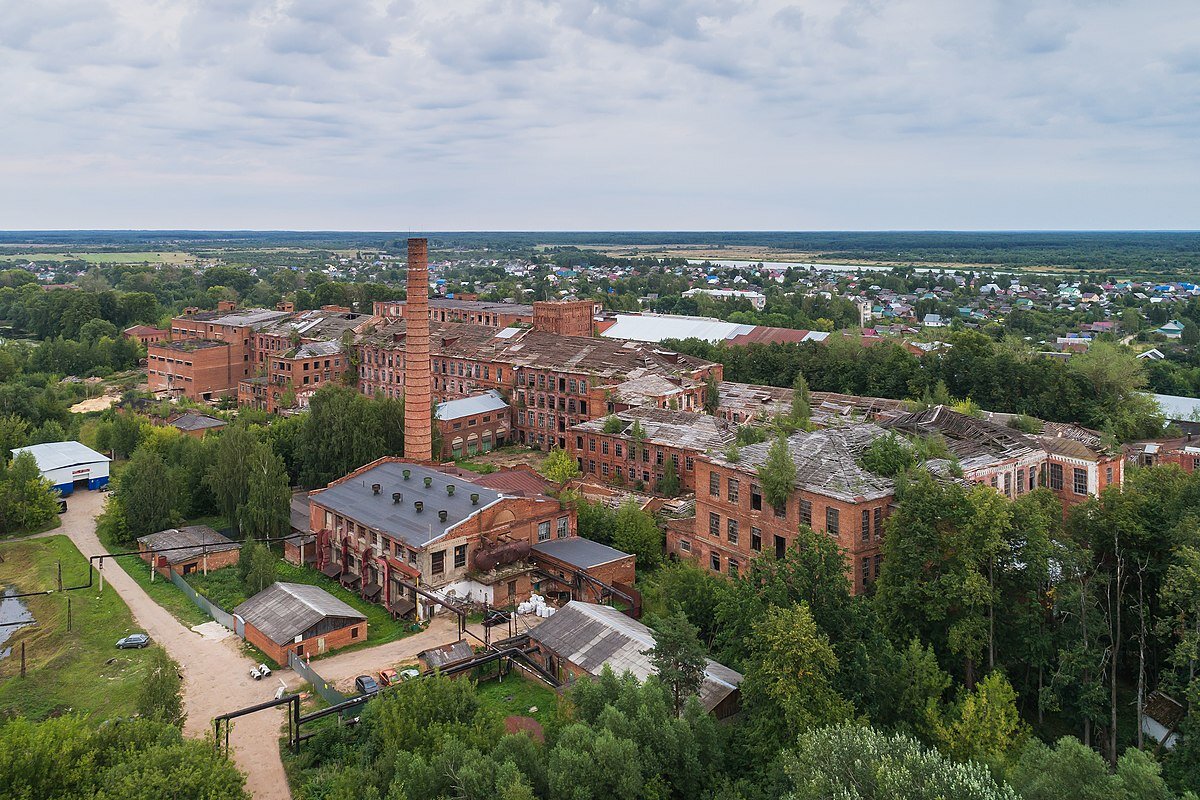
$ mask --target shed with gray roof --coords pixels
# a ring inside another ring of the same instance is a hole
[[[534,655],[550,672],[570,679],[584,675],[599,676],[607,665],[618,675],[628,672],[640,681],[656,673],[648,652],[655,644],[653,630],[611,607],[572,600],[529,632],[530,640],[537,650]],[[736,714],[740,706],[740,684],[744,677],[734,670],[708,659],[698,698],[702,707],[720,719]]]
[[[244,623],[246,639],[280,664],[286,664],[288,651],[295,652],[298,656],[315,655],[366,639],[367,627],[366,616],[318,586],[289,583],[275,583],[233,609],[233,614]]]

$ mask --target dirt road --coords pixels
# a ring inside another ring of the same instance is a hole
[[[457,622],[453,616],[437,616],[426,630],[403,639],[346,653],[332,655],[312,662],[312,666],[321,677],[345,694],[354,694],[353,683],[355,676],[369,674],[376,677],[381,669],[414,660],[419,653],[425,650],[457,639]],[[471,645],[479,645],[484,637],[484,627],[478,623],[467,626],[479,639],[463,635]],[[289,689],[294,689],[305,681],[295,673],[288,671],[279,674],[288,684]],[[506,628],[498,628],[496,634],[497,639],[507,635]]]
[[[255,681],[248,675],[252,662],[240,652],[237,638],[214,641],[189,630],[150,598],[120,566],[110,560],[103,569],[104,580],[111,584],[129,607],[138,624],[179,663],[183,676],[183,697],[188,716],[184,731],[186,735],[198,737],[211,730],[211,720],[218,714],[271,699],[279,684],[274,678],[261,682]],[[285,718],[282,708],[249,715],[237,721],[229,737],[235,763],[247,776],[247,788],[254,798],[265,800],[290,800],[290,793],[279,752],[278,739]],[[101,511],[105,495],[100,492],[81,491],[72,495],[61,528],[50,534],[66,534],[86,557],[105,552],[95,533],[95,517]]]

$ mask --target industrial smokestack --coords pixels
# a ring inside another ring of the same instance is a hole
[[[427,254],[427,239],[411,237],[408,242],[405,373],[405,429],[404,454],[406,459],[427,463],[432,461],[432,409],[429,325],[429,284]]]

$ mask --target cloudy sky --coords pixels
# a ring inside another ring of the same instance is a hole
[[[1196,229],[1200,210],[1200,6],[1190,0],[538,0],[0,0],[0,228],[217,228],[390,230],[827,229]]]

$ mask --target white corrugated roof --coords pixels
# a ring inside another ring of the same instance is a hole
[[[1160,407],[1168,420],[1178,420],[1185,421],[1194,419],[1200,421],[1200,398],[1167,395],[1161,394],[1152,394],[1154,399]]]
[[[489,390],[482,394],[472,396],[439,403],[435,411],[435,418],[439,420],[452,420],[483,413],[505,409],[507,404],[497,390]]]
[[[39,469],[43,472],[70,466],[111,461],[108,457],[74,441],[38,444],[11,450],[14,456],[22,452],[30,452],[37,462]]]
[[[688,316],[647,314],[643,315],[616,314],[616,323],[603,332],[603,337],[648,342],[659,342],[665,339],[678,339],[695,338],[714,343],[750,332],[754,326],[742,325],[713,318]]]

